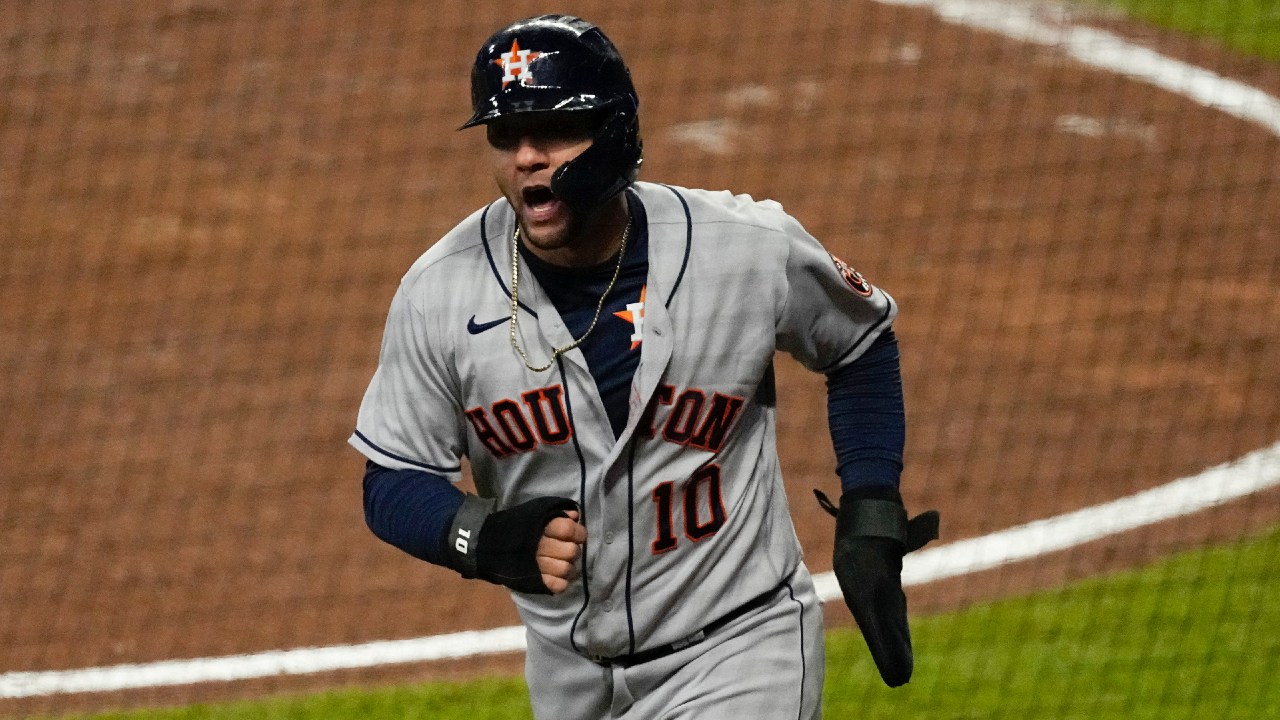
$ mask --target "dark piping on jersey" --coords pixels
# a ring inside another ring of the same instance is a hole
[[[799,685],[799,706],[797,714],[797,720],[802,718],[804,703],[803,699],[806,675],[805,648],[804,627],[803,623],[804,605],[795,598],[793,588],[789,582],[784,582],[791,600],[798,606],[799,612],[798,618],[799,628],[801,657],[800,661],[801,673],[801,681]]]
[[[847,357],[872,333],[881,330],[890,316],[893,307],[892,304],[886,304],[885,310],[875,324],[870,327],[857,338],[853,344],[834,361],[824,368],[816,371],[825,374],[829,372]]]
[[[580,510],[579,522],[585,527],[587,522],[585,498],[586,472],[585,460],[580,447],[572,407],[570,385],[567,381],[562,358],[557,355],[556,362],[562,381],[568,423],[571,429],[571,436],[580,467],[580,484],[578,501]],[[581,652],[575,637],[576,631],[580,618],[586,610],[590,601],[588,565],[588,543],[582,544],[582,579],[584,595],[583,605],[575,616],[570,632],[570,642],[575,651]]]
[[[634,551],[634,464],[635,450],[637,438],[634,433],[631,438],[628,454],[628,465],[627,469],[628,487],[628,548],[627,569],[625,583],[625,599],[629,637],[629,650],[627,654],[636,654],[635,634],[632,607],[632,575]]]
[[[683,208],[686,219],[687,230],[686,231],[686,246],[683,261],[680,271],[669,295],[664,305],[669,308],[674,295],[678,289],[685,273],[691,252],[692,236],[692,232],[693,228],[690,209],[686,201],[680,193],[670,186],[662,185],[673,192],[680,201]]]
[[[461,471],[461,465],[450,467],[442,467],[404,457],[393,453],[372,442],[368,437],[356,429],[353,434],[373,449],[389,458],[402,462],[427,471],[445,474],[457,472]]]
[[[492,203],[483,211],[480,223],[480,229],[482,242],[487,258],[496,280],[501,288],[508,298],[511,298],[511,292],[504,282],[502,276],[499,272],[488,242],[487,229],[487,215],[489,210],[493,204]],[[535,319],[537,319],[537,313],[520,301],[519,306],[527,312]]]

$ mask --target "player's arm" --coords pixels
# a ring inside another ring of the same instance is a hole
[[[391,470],[368,460],[364,480],[364,507],[367,526],[377,537],[415,557],[459,571],[464,577],[484,579],[522,592],[547,594],[564,591],[572,577],[579,547],[586,539],[586,529],[577,523],[577,504],[562,498],[538,498],[502,511],[493,512],[493,501],[464,494],[442,475],[420,470]]]
[[[447,565],[446,538],[450,524],[466,495],[444,477],[435,473],[415,470],[392,470],[367,460],[363,486],[363,501],[366,524],[378,538],[419,559],[438,565]]]
[[[844,492],[838,509],[819,492],[820,503],[837,518],[833,566],[843,594],[857,621],[883,679],[892,687],[909,681],[913,660],[901,575],[903,555],[936,535],[937,512],[927,513],[909,522],[898,489],[905,433],[900,370],[896,339],[890,329],[898,310],[890,295],[869,283],[856,270],[831,255],[792,218],[785,224],[788,241],[784,275],[780,279],[777,345],[805,365],[828,376],[829,420]]]
[[[864,353],[854,361],[827,375],[829,427],[835,448],[838,474],[844,492],[860,492],[876,487],[897,492],[902,467],[905,438],[905,413],[897,339],[891,327],[884,330]]]
[[[838,517],[833,564],[843,594],[861,630],[884,682],[892,688],[907,683],[913,671],[913,657],[906,604],[901,584],[902,557],[937,535],[937,512],[932,510],[909,523],[899,490],[905,434],[905,415],[897,341],[891,329],[886,329],[859,358],[827,375],[829,424],[843,493],[838,511],[827,502],[823,504]]]
[[[546,593],[566,588],[576,557],[578,531],[564,526],[577,504],[561,498],[539,498],[495,513],[493,501],[464,495],[446,477],[460,472],[466,430],[459,402],[459,381],[449,360],[449,321],[424,294],[435,285],[412,271],[397,290],[389,311],[377,368],[360,406],[356,430],[348,441],[369,460],[364,477],[364,505],[366,522],[376,536],[420,559],[457,570],[467,578],[477,577],[524,592]]]

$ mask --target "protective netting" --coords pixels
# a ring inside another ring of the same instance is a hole
[[[1227,462],[1280,441],[1280,61],[1264,59],[1280,20],[1267,4],[1187,2],[1177,31],[1101,8],[981,0],[729,0],[457,3],[237,0],[8,0],[0,11],[0,673],[71,669],[421,636],[517,623],[505,592],[420,563],[377,541],[364,526],[359,493],[363,460],[344,443],[376,360],[385,313],[399,279],[415,258],[460,220],[495,197],[482,131],[453,132],[469,115],[469,66],[480,41],[511,20],[554,9],[599,23],[624,53],[639,89],[646,158],[641,179],[776,198],[837,255],[897,298],[909,427],[904,494],[910,509],[941,508],[945,543],[1108,502]],[[912,611],[922,616],[1147,563],[1177,550],[1232,542],[1280,519],[1277,492],[1263,490],[1222,506],[1006,566],[913,587]],[[825,428],[824,380],[780,359],[780,444],[798,530],[814,572],[828,571],[833,526],[808,491],[838,487]],[[222,696],[203,684],[174,690],[0,698],[0,714],[29,714]],[[316,684],[451,673],[417,666],[311,679]],[[245,697],[300,685],[283,677],[224,690]],[[828,604],[830,625],[851,623],[840,603]],[[1211,38],[1226,23],[1237,50]],[[1107,658],[1104,634],[1092,651]]]

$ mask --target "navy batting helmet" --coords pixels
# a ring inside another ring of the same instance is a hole
[[[472,72],[472,99],[474,114],[460,130],[519,113],[546,112],[600,112],[604,117],[594,135],[593,144],[554,173],[550,190],[574,210],[589,212],[624,189],[635,180],[641,163],[642,143],[639,133],[638,98],[626,66],[614,45],[596,26],[573,16],[544,15],[512,23],[489,38],[478,52]]]

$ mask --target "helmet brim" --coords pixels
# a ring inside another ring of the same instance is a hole
[[[602,102],[596,95],[578,95],[571,97],[565,98],[553,103],[546,103],[550,107],[534,107],[504,108],[494,107],[475,114],[466,122],[457,129],[462,130],[480,125],[484,125],[501,118],[519,115],[561,112],[577,112],[600,111],[609,109],[617,104],[616,99],[607,100]]]

